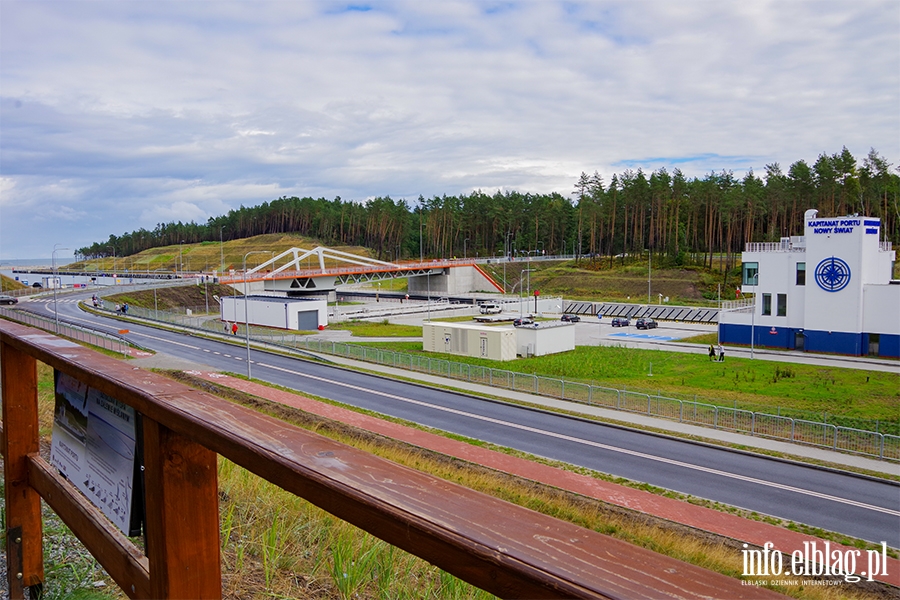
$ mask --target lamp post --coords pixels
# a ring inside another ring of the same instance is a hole
[[[183,277],[183,245],[184,241],[182,239],[179,244],[179,259],[180,277]],[[176,274],[178,274],[177,271]]]
[[[528,274],[528,290],[527,294],[531,294],[531,273],[535,269],[522,269],[522,271],[519,275],[519,316],[522,317],[522,277],[524,277],[526,272]]]
[[[464,260],[466,260],[467,256],[467,245],[466,245],[469,240],[469,238],[465,238],[464,241]]]
[[[54,294],[54,304],[55,326],[56,333],[59,334],[59,323],[57,297],[57,290],[59,282],[57,266],[56,265],[56,254],[58,250],[68,250],[68,248],[56,248],[60,244],[55,244],[52,253],[53,284]]]
[[[648,306],[651,302],[651,278],[652,256],[652,251],[649,249],[647,250],[648,254]]]
[[[755,312],[756,308],[755,303],[755,294],[754,292],[751,314],[751,331],[750,358],[754,360],[755,329]]]
[[[221,266],[220,277],[224,275],[225,266],[224,263],[224,256],[223,233],[224,226],[220,226],[220,250]]]
[[[243,258],[243,271],[244,293],[245,315],[245,333],[246,341],[247,363],[247,373],[248,379],[251,379],[251,363],[250,346],[249,325],[248,292],[246,274],[247,276],[246,264],[248,256],[257,253],[268,253],[271,251],[250,251],[245,254]]]
[[[114,257],[114,262],[112,271],[113,279],[113,285],[115,285],[116,281],[115,273],[116,269],[116,249],[114,245],[108,245],[107,247],[111,249],[112,249]]]

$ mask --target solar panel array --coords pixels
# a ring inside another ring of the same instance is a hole
[[[621,303],[607,303],[576,301],[568,301],[565,308],[566,313],[585,315],[600,315],[607,317],[650,318],[660,321],[668,321],[702,323],[718,323],[719,308],[704,308],[677,306],[669,306]]]

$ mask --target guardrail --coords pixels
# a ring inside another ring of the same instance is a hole
[[[56,512],[130,598],[218,598],[222,596],[216,456],[222,456],[372,534],[426,560],[476,586],[503,597],[632,598],[662,597],[699,598],[721,596],[740,598],[775,594],[539,513],[482,494],[399,465],[173,381],[55,337],[15,323],[0,320],[0,378],[2,382],[2,426],[0,432],[5,478],[8,583],[11,598],[20,599],[38,589],[44,581],[41,498]],[[122,534],[39,454],[37,360],[132,407],[140,414],[144,477],[146,554]]]
[[[61,322],[57,325],[55,320],[32,313],[6,308],[0,308],[0,317],[10,319],[28,325],[55,332],[62,336],[79,341],[120,354],[124,356],[128,355],[131,344],[125,340],[105,333]]]

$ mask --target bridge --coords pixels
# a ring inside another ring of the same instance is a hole
[[[266,291],[272,291],[293,293],[332,291],[339,285],[387,280],[404,277],[409,278],[409,292],[425,291],[427,287],[431,293],[458,293],[491,288],[502,293],[502,287],[477,265],[475,259],[436,259],[428,261],[385,262],[324,247],[317,247],[311,250],[292,248],[242,273],[232,272],[219,278],[221,284],[250,284],[262,282]]]

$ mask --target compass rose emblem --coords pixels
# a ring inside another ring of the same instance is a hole
[[[849,266],[846,262],[839,258],[832,256],[821,261],[816,268],[815,273],[815,279],[820,288],[829,292],[836,292],[841,290],[847,286],[850,280],[851,274]]]

